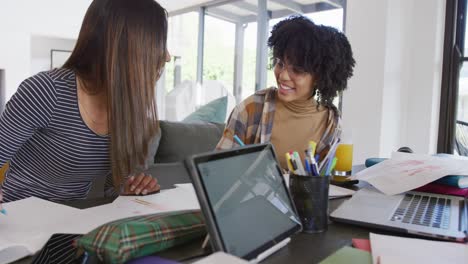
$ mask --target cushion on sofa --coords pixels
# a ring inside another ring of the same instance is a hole
[[[198,109],[186,117],[183,121],[184,122],[188,123],[201,122],[199,121],[208,122],[222,123],[226,120],[227,104],[227,96],[225,96],[214,100],[202,106]]]
[[[198,123],[189,123],[165,121],[160,121],[160,126],[162,135],[159,147],[155,156],[155,163],[165,163],[183,161],[186,157],[191,155],[214,150],[222,135],[225,125],[216,123],[206,123],[202,122]]]

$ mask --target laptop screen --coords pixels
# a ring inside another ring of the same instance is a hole
[[[226,252],[247,259],[254,257],[261,252],[284,239],[300,229],[300,221],[296,214],[286,188],[282,174],[275,157],[271,145],[259,145],[261,146],[233,151],[196,158],[195,164],[216,226],[221,241]]]

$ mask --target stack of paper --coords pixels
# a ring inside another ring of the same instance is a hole
[[[196,262],[193,263],[196,264],[217,264],[221,263],[226,264],[246,264],[250,263],[238,257],[229,254],[224,252],[219,251],[212,254]]]
[[[329,199],[335,199],[350,196],[352,196],[355,192],[354,190],[348,189],[334,185],[330,184],[329,189]]]
[[[43,247],[52,234],[56,233],[85,234],[103,224],[120,219],[135,216],[153,214],[161,212],[200,209],[194,190],[178,187],[170,190],[164,190],[156,194],[145,196],[120,196],[113,203],[81,210],[33,197],[13,202],[3,204],[9,215],[0,215],[0,263],[7,263],[37,252]]]
[[[443,242],[420,239],[408,238],[381,235],[370,233],[370,240],[372,252],[373,263],[385,264],[394,263],[405,264],[413,263],[436,264],[445,263],[458,264],[456,263],[465,264],[468,262],[468,245],[464,244],[449,242]]]
[[[8,213],[6,216],[0,214],[0,263],[8,263],[28,255],[34,254],[44,245],[52,234],[63,232],[69,228],[79,218],[81,214],[80,210],[50,202],[38,198],[32,197],[26,199],[8,203],[4,203],[3,207],[7,209]]]
[[[468,175],[468,160],[464,160],[445,158],[428,155],[411,154],[405,153],[397,152],[392,154],[392,158],[379,163],[373,166],[359,172],[351,178],[366,181],[382,192],[388,195],[392,195],[402,193],[422,186],[434,181],[447,175]]]
[[[82,213],[91,216],[89,219],[84,219],[75,225],[71,232],[80,234],[89,232],[103,223],[134,216],[145,215],[173,211],[185,210],[200,209],[195,192],[182,188],[179,187],[167,190],[163,190],[159,193],[145,196],[119,196],[113,203],[82,210]]]
[[[364,239],[353,239],[353,244],[354,248],[348,247],[344,247],[334,253],[321,262],[319,264],[336,264],[359,263],[388,264],[411,264],[415,263],[434,264],[446,263],[455,264],[462,263],[466,264],[468,261],[468,245],[449,242],[443,242],[427,240],[381,235],[370,233],[370,240]]]

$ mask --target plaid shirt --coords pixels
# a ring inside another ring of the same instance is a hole
[[[277,94],[277,88],[270,88],[263,90],[257,91],[254,95],[250,96],[235,107],[230,116],[225,129],[223,135],[216,148],[219,150],[229,149],[240,145],[234,141],[233,136],[236,135],[246,144],[253,144],[270,142],[272,132]],[[316,153],[320,154],[320,157],[324,157],[328,151],[334,139],[340,136],[341,128],[341,122],[339,110],[334,107],[329,109],[329,115],[325,131],[317,145]]]

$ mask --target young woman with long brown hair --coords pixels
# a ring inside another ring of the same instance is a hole
[[[155,99],[155,85],[165,64],[170,58],[166,45],[167,33],[167,11],[153,0],[94,0],[86,13],[76,45],[70,57],[63,67],[40,73],[25,80],[8,103],[0,119],[0,167],[9,162],[10,166],[2,185],[3,203],[33,196],[54,201],[60,201],[86,198],[93,181],[100,177],[106,177],[106,193],[116,192],[122,194],[146,194],[159,190],[157,180],[143,172],[152,161],[159,141],[160,134]]]

